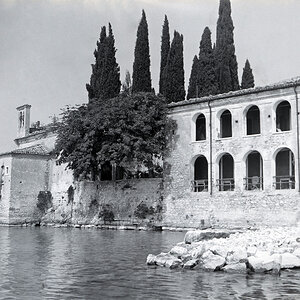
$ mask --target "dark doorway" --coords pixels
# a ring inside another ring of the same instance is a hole
[[[109,162],[105,162],[102,166],[101,164],[101,173],[100,180],[103,181],[112,180],[112,166]]]
[[[247,176],[245,179],[245,186],[246,190],[252,190],[263,189],[263,163],[262,158],[259,152],[255,151],[252,151],[248,156],[246,162],[247,172]]]
[[[276,170],[275,183],[276,189],[294,189],[295,187],[295,165],[294,156],[291,150],[287,148],[283,148],[276,156]]]
[[[218,182],[219,190],[222,191],[233,191],[234,189],[234,162],[233,157],[229,154],[224,154],[220,160],[219,165],[219,178]]]
[[[196,159],[196,160],[194,164],[194,175],[193,190],[196,192],[208,191],[208,163],[206,158],[202,155]]]

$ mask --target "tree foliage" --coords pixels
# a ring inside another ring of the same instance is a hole
[[[183,48],[183,36],[176,31],[174,31],[174,35],[169,52],[166,66],[164,70],[164,89],[163,94],[167,99],[168,103],[181,101],[185,99],[184,73]]]
[[[133,71],[132,78],[133,76],[132,90],[134,93],[139,92],[151,92],[152,88],[151,87],[150,61],[149,47],[148,30],[148,26],[144,9],[142,12],[142,17],[138,27],[137,34],[134,56]]]
[[[75,178],[81,179],[91,177],[93,180],[100,172],[101,166],[107,162],[113,162],[131,172],[146,167],[150,169],[156,168],[157,162],[155,159],[161,159],[168,149],[170,135],[174,127],[174,122],[168,119],[166,101],[164,97],[156,96],[152,93],[136,93],[132,95],[122,94],[115,98],[104,101],[98,106],[96,102],[92,102],[87,106],[82,106],[68,109],[63,112],[62,123],[58,133],[56,148],[57,153],[59,153],[58,161],[67,163],[69,168],[73,170]]]
[[[253,88],[255,86],[254,82],[254,78],[251,67],[250,66],[249,60],[247,58],[244,69],[243,70],[241,86],[242,89]]]
[[[211,31],[207,26],[204,30],[200,43],[199,61],[198,66],[199,70],[198,77],[199,82],[198,95],[200,97],[217,94],[218,89],[218,85],[215,74],[215,63],[211,40]]]
[[[217,23],[217,34],[215,55],[216,63],[216,75],[219,87],[219,92],[224,93],[230,91],[239,90],[238,67],[236,58],[235,54],[234,37],[233,32],[234,28],[233,23],[231,16],[231,7],[230,0],[220,0],[219,13],[219,17]]]
[[[107,99],[115,97],[119,94],[121,85],[120,78],[120,69],[115,56],[116,52],[115,45],[115,41],[111,25],[109,22],[108,37],[106,34],[106,27],[104,26],[101,28],[100,39],[97,43],[97,48],[94,52],[95,60],[95,64],[92,65],[92,74],[90,80],[90,84],[87,84],[86,87],[88,92],[89,100],[96,99]]]
[[[167,63],[168,56],[170,49],[170,39],[169,28],[169,24],[166,14],[165,17],[164,22],[162,30],[161,47],[161,55],[160,70],[159,89],[159,93],[163,94],[163,93],[164,87],[163,89],[164,82],[164,78],[163,74],[165,67]]]
[[[198,80],[199,70],[199,60],[197,56],[195,54],[193,61],[191,72],[189,80],[189,84],[188,88],[187,99],[196,98],[198,97],[199,79]]]

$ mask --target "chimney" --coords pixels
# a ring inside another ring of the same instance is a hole
[[[25,104],[21,106],[16,108],[17,109],[18,117],[18,123],[17,138],[21,138],[26,136],[29,134],[30,120],[30,111],[31,105],[27,104]]]

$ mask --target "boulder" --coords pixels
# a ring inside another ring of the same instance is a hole
[[[169,251],[170,254],[175,256],[178,257],[182,257],[182,256],[187,254],[188,253],[188,249],[186,247],[178,246],[179,245],[175,246]]]
[[[162,253],[158,255],[157,255],[155,259],[155,263],[156,265],[165,267],[174,268],[178,267],[182,265],[182,261],[179,259],[168,253]]]
[[[192,255],[189,253],[186,254],[181,256],[180,258],[183,263],[183,264],[187,262],[188,261],[193,259]]]
[[[246,248],[242,247],[235,247],[237,248],[233,251],[229,252],[226,258],[226,262],[228,265],[231,264],[243,263],[247,262],[247,257],[248,257]]]
[[[247,270],[246,265],[245,263],[236,263],[234,264],[226,265],[221,269],[224,271],[230,273],[246,273]]]
[[[222,256],[222,257],[226,258],[227,255],[229,250],[228,249],[226,246],[214,245],[208,249],[213,253],[213,254]]]
[[[156,263],[156,256],[155,255],[149,254],[147,257],[146,263],[148,264],[146,265],[155,265]]]
[[[293,255],[298,256],[296,257],[300,258],[300,248],[299,248],[295,249],[295,251],[293,253]]]
[[[193,231],[188,231],[185,236],[184,241],[187,244],[192,244],[190,243],[206,240],[210,240],[214,238],[218,238],[217,239],[221,238],[225,238],[229,237],[229,235],[233,233],[232,231],[224,230],[195,230]]]
[[[282,263],[281,267],[284,268],[291,268],[300,267],[300,258],[295,255],[291,253],[283,253],[282,256]]]
[[[199,260],[197,259],[192,259],[188,261],[183,265],[184,270],[185,269],[191,269],[195,267],[199,262]]]
[[[203,244],[195,248],[190,252],[192,257],[195,259],[197,259],[201,257],[206,250],[206,246]]]
[[[209,250],[202,255],[201,260],[201,268],[208,270],[213,270],[213,271],[217,270],[221,268],[225,265],[225,258],[219,255],[216,255],[214,254]]]
[[[253,268],[255,272],[261,273],[268,272],[273,270],[277,273],[279,273],[281,267],[280,262],[278,258],[278,256],[272,256],[268,255],[270,256],[264,256],[258,257],[254,256],[248,257],[248,261],[251,268]]]
[[[257,251],[257,247],[255,246],[249,246],[247,249],[247,256],[255,256],[255,255]]]

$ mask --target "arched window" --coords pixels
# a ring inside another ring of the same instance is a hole
[[[111,166],[110,162],[105,162],[105,163],[101,165],[100,180],[103,181],[112,180],[112,164]]]
[[[234,162],[233,158],[230,154],[226,153],[221,158],[219,162],[219,179],[217,180],[217,184],[219,187],[219,191],[233,191],[235,186],[234,181]]]
[[[193,191],[196,192],[204,192],[208,190],[208,163],[206,158],[204,157],[206,156],[200,155],[196,160],[194,164],[194,172]]]
[[[253,151],[247,156],[246,163],[247,177],[243,180],[245,180],[245,189],[248,190],[258,190],[263,189],[263,161],[261,156],[259,152],[255,151]]]
[[[196,141],[206,140],[206,120],[204,115],[202,114],[201,114],[197,117],[196,124]]]
[[[276,174],[274,182],[276,189],[294,189],[295,187],[295,162],[293,153],[290,149],[286,148],[283,149],[277,153],[275,161],[276,165]]]
[[[291,107],[289,102],[287,101],[283,101],[277,106],[276,111],[276,132],[289,131],[291,128]]]
[[[246,118],[247,120],[247,135],[260,134],[260,112],[258,107],[256,106],[252,106],[247,112]]]
[[[227,110],[223,112],[220,118],[220,130],[221,138],[231,137],[232,135],[232,118],[231,114],[229,110]]]

